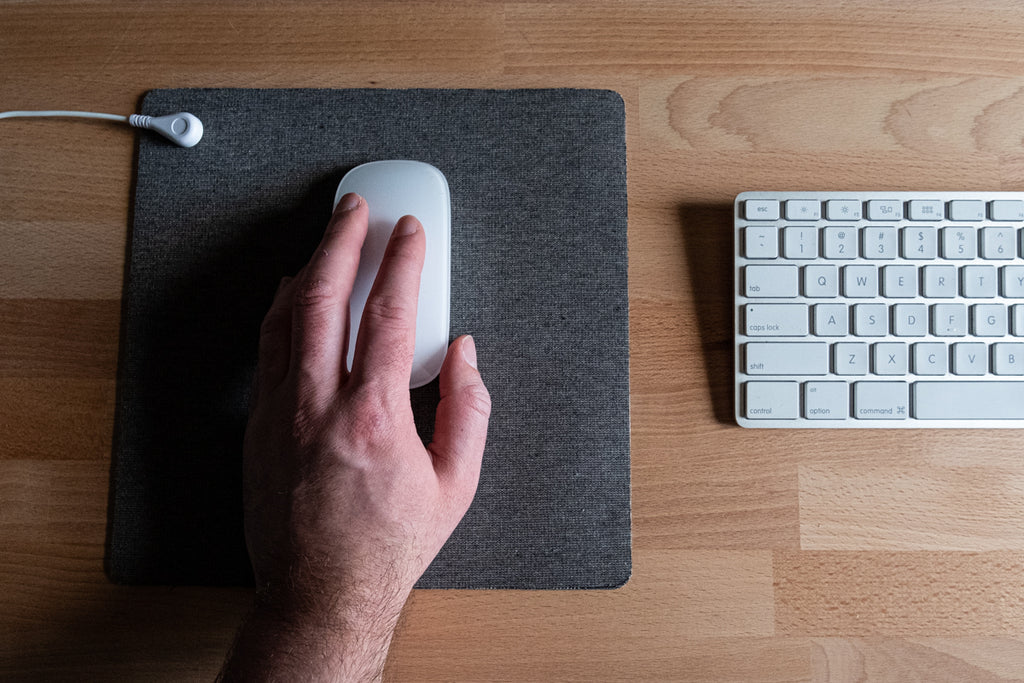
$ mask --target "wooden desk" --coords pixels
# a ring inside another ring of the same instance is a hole
[[[1024,463],[1019,433],[970,431],[818,433],[745,431],[731,424],[731,200],[744,189],[1022,189],[1024,179],[1024,13],[1016,0],[992,1],[967,10],[950,1],[762,2],[448,3],[140,3],[112,0],[86,3],[17,2],[0,7],[0,109],[68,108],[130,113],[145,90],[156,87],[573,87],[615,88],[626,99],[629,159],[633,419],[634,577],[624,589],[606,592],[416,592],[394,644],[388,672],[396,680],[573,680],[978,681],[1024,679]],[[133,133],[119,127],[85,123],[2,121],[0,127],[0,671],[1,679],[210,680],[250,600],[246,590],[112,587],[102,575],[121,290],[132,169]]]

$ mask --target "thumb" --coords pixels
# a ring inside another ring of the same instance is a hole
[[[440,373],[440,400],[436,412],[434,438],[428,449],[433,456],[435,471],[454,499],[468,507],[475,493],[484,449],[491,406],[490,396],[476,367],[476,350],[473,338],[467,335],[455,340],[449,348]]]

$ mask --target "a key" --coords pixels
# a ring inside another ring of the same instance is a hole
[[[913,345],[913,372],[917,375],[942,375],[946,374],[947,358],[947,350],[945,344],[937,342],[921,342]]]
[[[745,335],[750,336],[806,336],[809,331],[809,313],[808,306],[804,304],[749,304],[744,307]]]
[[[862,376],[867,374],[868,368],[868,344],[861,342],[841,342],[833,345],[833,365],[835,374],[843,376]]]
[[[912,221],[924,221],[926,220],[935,221],[943,219],[943,202],[940,200],[909,200],[908,205],[907,218]]]
[[[834,298],[838,296],[838,268],[834,265],[810,265],[804,267],[804,296],[811,298]]]
[[[857,257],[857,230],[852,227],[844,227],[830,226],[823,229],[823,256],[828,259],[853,259]]]
[[[878,419],[899,420],[909,418],[908,402],[909,390],[907,383],[883,381],[876,382],[862,381],[853,384],[854,417],[858,419]]]
[[[977,254],[976,230],[972,227],[959,226],[957,227],[949,227],[942,229],[942,258],[953,260],[967,260],[975,258]]]
[[[789,259],[812,259],[818,257],[817,229],[809,227],[785,227],[783,231],[783,238],[784,256]]]
[[[937,258],[937,232],[935,226],[906,227],[901,231],[902,239],[902,251],[904,258],[916,260],[929,260]]]
[[[773,226],[749,226],[744,229],[744,255],[751,259],[765,259],[778,257],[778,230]]]
[[[755,200],[751,199],[744,202],[744,216],[747,220],[756,221],[770,221],[777,220],[780,215],[780,205],[778,200]]]
[[[1007,334],[1007,313],[1004,304],[976,304],[971,307],[972,323],[972,335],[979,337],[1001,337]]]
[[[1024,221],[1024,201],[1016,200],[994,200],[990,202],[989,209],[990,219],[998,221]]]
[[[745,373],[751,375],[825,375],[828,370],[828,345],[824,342],[750,342],[745,345]]]
[[[793,298],[798,295],[799,285],[799,270],[797,266],[783,265],[751,265],[744,268],[745,297],[754,298],[764,298],[768,297],[783,298]]]
[[[988,349],[986,344],[978,342],[961,342],[953,345],[953,359],[952,370],[955,375],[980,376],[987,374],[988,368]]]
[[[820,219],[821,209],[821,203],[817,200],[789,200],[785,202],[785,214],[787,220],[816,220]]]
[[[973,298],[992,298],[996,296],[998,287],[997,272],[995,266],[979,265],[970,265],[961,268],[961,290],[964,297]]]
[[[753,381],[744,383],[743,387],[745,396],[745,416],[750,419],[797,419],[799,414],[799,383],[791,381]]]
[[[846,382],[827,382],[813,381],[804,383],[804,414],[807,419],[820,420],[843,419],[849,416],[849,390]]]
[[[897,200],[869,200],[867,203],[866,218],[870,221],[891,221],[902,220],[902,202]]]
[[[907,345],[901,342],[882,342],[873,344],[872,352],[873,358],[872,363],[874,375],[907,375],[908,358]]]
[[[871,259],[896,259],[898,250],[898,244],[897,229],[892,226],[874,226],[863,229],[862,234],[862,253],[864,258]]]
[[[914,383],[912,390],[914,417],[925,420],[938,419],[950,420],[955,419],[1024,419],[1024,382],[982,381],[922,381]]]
[[[981,200],[951,200],[948,207],[949,211],[949,219],[952,221],[980,221],[984,220],[985,214],[985,203]]]
[[[965,304],[934,304],[931,309],[932,319],[932,334],[940,337],[961,337],[966,335],[967,327],[967,312]]]

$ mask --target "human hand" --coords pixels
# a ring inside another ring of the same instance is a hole
[[[347,371],[348,304],[367,227],[368,207],[356,194],[344,196],[310,262],[295,278],[283,282],[262,325],[255,397],[244,445],[245,532],[259,593],[254,621],[282,624],[301,641],[312,630],[341,650],[340,657],[353,664],[349,636],[386,651],[392,628],[410,591],[466,512],[475,494],[490,410],[489,396],[477,369],[473,338],[462,336],[450,345],[440,376],[440,396],[432,444],[424,448],[414,424],[408,387],[413,358],[418,287],[425,249],[425,235],[419,221],[407,216],[398,221],[364,310],[351,371]],[[245,640],[245,628],[235,647],[235,657]],[[257,639],[263,648],[272,639]]]

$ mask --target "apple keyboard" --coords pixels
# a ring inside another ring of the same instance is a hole
[[[1024,428],[1024,192],[743,192],[734,202],[736,419],[742,427],[795,428]]]

